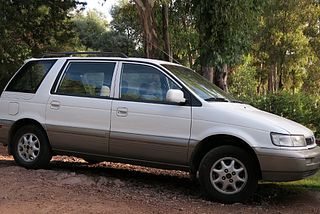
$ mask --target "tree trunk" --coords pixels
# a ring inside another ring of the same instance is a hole
[[[205,78],[211,82],[213,82],[213,68],[209,67],[202,67],[202,74],[204,78]]]
[[[257,93],[259,96],[261,92],[262,80],[260,75],[259,79],[259,83],[257,87]],[[260,64],[260,72],[261,72],[263,68],[263,64],[261,62]]]
[[[193,57],[191,53],[191,44],[189,41],[187,47],[188,52],[187,55],[188,53],[188,57],[190,68],[191,69],[193,69]],[[184,23],[183,21],[184,30],[187,32],[188,31],[186,22],[186,18],[184,18]]]
[[[274,63],[271,63],[270,69],[269,82],[268,87],[269,85],[269,91],[272,92],[276,92],[277,90],[277,65],[274,61]]]
[[[259,81],[259,83],[256,90],[257,94],[260,95],[262,83],[261,78],[260,76],[258,83]]]
[[[283,73],[281,70],[279,77],[279,82],[278,89],[281,90],[282,90],[284,85],[283,84]]]
[[[134,0],[135,3],[140,16],[142,26],[143,26],[144,35],[143,36],[145,43],[145,54],[147,58],[158,59],[158,53],[157,48],[158,50],[157,37],[157,29],[154,14],[154,0]]]
[[[295,94],[295,90],[296,80],[295,70],[292,70],[292,86],[293,96]]]
[[[193,57],[191,53],[188,53],[188,57],[190,68],[191,69],[193,70]]]
[[[169,27],[168,20],[168,4],[164,3],[162,3],[162,8],[163,26],[163,33],[164,49],[165,55],[164,59],[167,61],[172,62],[172,58],[170,52],[170,43],[168,27]]]
[[[216,69],[215,72],[215,84],[223,90],[228,93],[229,93],[228,89],[227,78],[227,64],[225,63],[223,63],[221,72],[219,69]]]

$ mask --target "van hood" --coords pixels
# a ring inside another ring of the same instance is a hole
[[[271,131],[278,132],[283,131],[280,133],[287,134],[302,134],[306,137],[313,136],[313,132],[309,129],[300,124],[285,118],[263,111],[262,111],[247,104],[232,103],[220,102],[210,102],[210,104],[224,111],[232,112],[233,114],[233,123],[237,123],[235,125],[245,126],[251,128],[261,129],[265,129],[265,131]],[[274,126],[274,130],[273,128],[269,126]],[[228,114],[227,112],[224,116]]]

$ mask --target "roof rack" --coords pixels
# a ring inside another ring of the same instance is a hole
[[[48,56],[63,55],[65,57],[72,57],[72,55],[80,55],[84,54],[101,55],[117,55],[121,57],[122,58],[128,58],[125,54],[118,52],[58,52],[54,53],[44,53],[39,55],[38,58],[44,58],[44,56]]]

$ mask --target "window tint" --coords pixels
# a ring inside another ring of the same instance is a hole
[[[166,94],[169,89],[180,89],[177,85],[162,73],[158,70],[152,67],[140,65],[132,64],[124,64],[122,70],[122,74],[120,88],[120,98],[128,99],[143,100],[163,101],[167,101],[166,98]]]
[[[27,63],[21,68],[19,72],[12,80],[9,84],[6,90],[7,91],[23,92],[30,93],[35,93],[40,85],[45,76],[55,62],[57,60],[49,60],[45,61],[32,61]]]
[[[61,82],[57,90],[57,93],[79,95],[100,96],[109,97],[110,93],[111,83],[112,79],[115,65],[115,63],[88,62],[71,62],[66,69]]]

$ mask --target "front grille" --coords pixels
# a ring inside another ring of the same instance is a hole
[[[313,145],[315,141],[315,138],[313,137],[311,138],[306,138],[306,141],[307,145]]]

